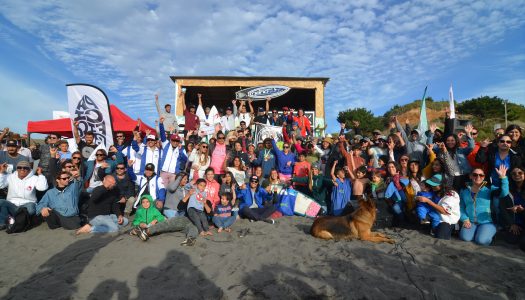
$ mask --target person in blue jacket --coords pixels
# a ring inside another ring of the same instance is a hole
[[[61,227],[68,230],[76,229],[80,227],[79,209],[78,204],[81,191],[83,184],[78,172],[73,176],[67,171],[61,171],[56,177],[56,184],[54,188],[47,191],[40,202],[36,206],[36,215],[42,215],[50,229],[55,229]]]
[[[256,159],[252,160],[252,164],[256,166],[261,166],[263,171],[263,177],[268,178],[271,171],[276,165],[276,158],[274,150],[272,148],[272,138],[266,138],[263,142],[263,149],[259,151]]]
[[[464,241],[473,241],[477,244],[482,245],[489,245],[496,233],[497,229],[492,220],[491,203],[492,191],[500,188],[496,186],[486,187],[485,172],[480,168],[476,168],[471,171],[470,178],[472,183],[460,191],[460,212],[461,210],[460,220],[463,224],[459,234],[460,239]],[[508,181],[506,174],[507,170],[506,166],[502,164],[496,171],[501,181]]]
[[[332,204],[331,209],[331,214],[335,216],[345,215],[352,212],[355,208],[352,207],[349,201],[351,196],[351,181],[347,174],[349,169],[345,166],[344,168],[336,170],[337,162],[338,161],[334,161],[331,171],[332,180],[334,187],[332,188],[331,199]]]
[[[277,157],[277,170],[279,174],[280,179],[285,181],[289,181],[293,174],[293,168],[296,161],[296,155],[290,151],[291,148],[288,142],[283,143],[283,150],[281,151],[277,146],[275,140],[271,139],[272,146],[275,153]]]
[[[270,193],[268,181],[263,182],[267,186],[259,186],[259,180],[257,176],[251,176],[248,187],[244,184],[237,190],[236,194],[239,201],[239,208],[240,216],[254,221],[264,221],[271,224],[275,223],[275,220],[268,218],[275,212],[276,208],[273,204],[271,191]]]

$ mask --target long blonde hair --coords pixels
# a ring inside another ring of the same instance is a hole
[[[200,143],[199,152],[199,164],[201,165],[206,165],[210,158],[209,151],[209,146],[207,143],[203,142]],[[202,148],[203,150],[202,145],[206,145],[207,147],[205,152],[203,154]]]

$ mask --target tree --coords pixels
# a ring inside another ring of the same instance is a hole
[[[379,117],[375,117],[371,111],[364,108],[354,108],[343,111],[339,112],[337,119],[338,122],[347,124],[347,128],[350,128],[352,125],[352,121],[360,121],[360,127],[363,131],[367,132],[371,132],[375,129],[381,129],[384,127],[382,123],[382,119]]]
[[[485,120],[491,118],[496,118],[501,119],[504,115],[504,100],[500,98],[496,97],[483,96],[477,98],[471,99],[460,103],[456,108],[457,112],[463,114],[469,114],[477,118],[483,127]]]

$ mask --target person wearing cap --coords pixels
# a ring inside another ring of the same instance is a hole
[[[79,201],[82,188],[82,181],[78,172],[73,176],[67,171],[61,171],[56,176],[56,183],[54,188],[47,191],[41,200],[36,206],[36,214],[42,216],[50,229],[55,229],[61,227],[67,230],[72,230],[80,227],[79,206]]]
[[[192,105],[186,106],[185,97],[185,93],[181,88],[181,92],[179,94],[180,99],[181,97],[181,101],[183,109],[184,118],[185,118],[184,128],[185,132],[198,130],[200,126],[200,122],[199,118],[196,114],[196,109],[195,105]]]
[[[6,227],[5,223],[9,215],[14,217],[19,208],[25,207],[30,215],[34,215],[36,211],[36,206],[37,200],[36,191],[47,191],[48,185],[46,178],[42,174],[42,169],[38,167],[35,173],[32,172],[30,162],[23,160],[17,163],[15,172],[11,173],[6,172],[8,168],[7,163],[0,164],[0,189],[7,188],[7,194],[6,199],[0,199],[0,229],[5,229]]]
[[[16,171],[16,167],[20,161],[25,161],[29,162],[29,158],[18,153],[17,145],[18,145],[16,140],[8,140],[6,144],[7,151],[0,151],[0,164],[7,164],[7,172],[8,172],[12,173]]]
[[[133,206],[135,208],[140,204],[138,200],[141,199],[142,195],[150,195],[156,200],[155,204],[158,209],[162,209],[163,207],[166,195],[166,190],[160,178],[155,171],[155,165],[151,163],[145,164],[144,172],[143,176],[141,176],[138,182],[138,194],[135,202]]]
[[[263,174],[264,178],[268,178],[270,173],[271,169],[275,168],[277,159],[274,151],[272,147],[272,138],[266,138],[263,142],[263,148],[259,151],[256,159],[252,161],[252,164],[258,166],[262,166]]]
[[[164,124],[167,128],[170,133],[177,133],[178,131],[178,125],[176,117],[172,112],[171,114],[171,105],[169,104],[165,104],[164,109],[164,110],[161,109],[158,97],[158,93],[155,96],[155,102],[158,114],[159,114],[159,118],[163,118],[164,120]]]
[[[376,130],[373,130],[372,134],[372,138],[371,140],[374,145],[377,145],[379,138],[382,134],[382,132],[378,129],[374,129]]]
[[[182,145],[180,136],[177,134],[171,134],[169,141],[166,138],[166,133],[164,128],[163,119],[161,118],[159,125],[161,141],[162,141],[162,150],[160,159],[159,163],[160,169],[160,176],[162,180],[164,186],[167,186],[170,181],[174,180],[177,174],[184,170],[188,159],[186,152]]]
[[[267,186],[259,186],[259,178],[256,176],[250,176],[249,185],[247,188],[246,184],[241,185],[236,193],[239,204],[239,212],[241,217],[255,221],[264,221],[268,223],[275,224],[274,220],[269,218],[276,209],[272,201],[272,195],[269,191],[271,187],[266,179],[263,183]]]
[[[139,170],[138,175],[143,175],[146,164],[150,163],[154,165],[156,170],[159,170],[160,161],[161,157],[161,151],[157,145],[157,139],[155,135],[149,133],[149,129],[146,133],[146,146],[140,147],[137,140],[133,140],[131,144],[133,149],[137,154],[140,158],[140,166]]]
[[[88,223],[83,226],[76,231],[76,234],[89,233],[99,233],[116,232],[121,228],[128,224],[128,219],[124,217],[118,201],[119,197],[119,192],[116,186],[115,178],[111,175],[107,175],[102,179],[103,183],[94,189],[89,199],[87,213],[88,219]]]
[[[406,149],[406,153],[410,159],[417,159],[421,165],[425,165],[426,163],[424,152],[426,148],[425,143],[422,142],[421,134],[418,130],[414,129],[410,131],[410,137],[407,136],[407,134],[397,119],[397,117],[394,117],[395,122],[397,130],[401,133],[401,136],[405,144]],[[426,138],[422,139],[426,141]]]
[[[269,124],[269,119],[268,115],[270,102],[271,99],[268,97],[267,96],[265,104],[265,108],[261,107],[260,106],[257,110],[257,116],[255,116],[253,120],[255,123],[268,124]],[[249,102],[250,107],[253,105],[251,104],[253,103]],[[253,107],[252,110],[253,112]]]
[[[321,174],[322,173],[326,172],[325,171],[326,164],[330,155],[333,150],[333,139],[330,137],[326,137],[322,140],[320,148],[318,145],[313,145],[320,154],[320,165],[319,165]]]
[[[455,225],[460,220],[460,198],[458,193],[445,184],[445,182],[440,174],[437,174],[424,182],[429,185],[439,200],[435,202],[427,197],[419,196],[415,198],[415,200],[427,204],[438,213],[439,213],[440,219],[432,224],[432,231],[435,237],[439,239],[450,239]]]
[[[221,125],[226,134],[236,128],[235,122],[236,116],[238,112],[237,111],[236,100],[232,100],[232,106],[227,106],[225,115],[221,117]]]

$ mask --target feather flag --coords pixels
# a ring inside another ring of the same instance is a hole
[[[428,125],[426,109],[426,99],[427,87],[426,85],[422,99],[422,101],[420,113],[420,118],[418,128],[420,131],[421,135],[428,130]]]
[[[454,119],[456,117],[455,115],[455,111],[454,96],[453,91],[452,84],[450,85],[449,94],[449,112],[450,110],[449,117],[450,119]]]

